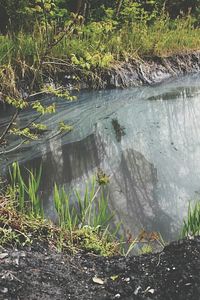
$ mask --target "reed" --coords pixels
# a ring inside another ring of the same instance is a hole
[[[59,187],[55,182],[54,186],[53,199],[59,222],[59,226],[71,232],[79,228],[79,229],[85,226],[89,226],[93,228],[99,228],[99,230],[105,229],[108,231],[109,224],[114,215],[109,212],[108,199],[102,185],[99,185],[94,176],[90,184],[86,183],[85,189],[82,197],[80,191],[76,190],[72,193],[67,193],[63,187]],[[13,197],[17,205],[20,212],[29,214],[36,217],[44,217],[44,213],[42,205],[42,200],[40,197],[39,189],[41,180],[42,168],[40,167],[39,171],[27,170],[27,176],[26,180],[23,178],[19,164],[15,162],[9,170],[11,182],[10,189],[10,193]]]
[[[200,201],[197,201],[193,207],[192,207],[190,202],[188,209],[188,213],[187,218],[184,219],[183,223],[182,234],[181,232],[182,237],[184,237],[200,235]]]
[[[18,163],[14,162],[12,165],[12,170],[10,167],[9,171],[11,182],[10,188],[12,192],[11,191],[11,195],[13,195],[14,199],[18,206],[19,211],[23,213],[27,213],[32,215],[33,216],[37,217],[38,216],[43,217],[43,211],[42,204],[41,200],[39,196],[39,188],[41,177],[42,169],[40,166],[39,171],[38,173],[37,173],[31,170],[27,170],[28,174],[28,178],[27,183],[25,181],[23,177],[22,178],[21,170]]]
[[[58,189],[58,187],[55,183],[54,190],[54,201],[56,210],[58,214],[59,221],[59,225],[71,231],[75,230],[77,228],[81,228],[85,226],[89,226],[93,228],[99,228],[102,230],[106,228],[111,220],[113,218],[114,214],[109,213],[108,202],[108,198],[102,190],[101,192],[101,186],[98,185],[95,178],[93,178],[89,189],[89,184],[86,183],[85,191],[83,197],[80,192],[81,191],[75,190],[71,196],[65,192],[64,188]],[[70,201],[70,198],[74,200]]]

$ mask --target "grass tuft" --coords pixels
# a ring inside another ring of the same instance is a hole
[[[195,236],[200,235],[200,201],[197,201],[193,207],[192,207],[190,202],[188,209],[188,213],[187,218],[182,222],[184,222],[181,235],[183,236],[181,237]]]
[[[0,234],[0,245],[14,245],[21,246],[34,244],[38,239],[42,245],[44,243],[50,247],[54,247],[59,250],[67,249],[73,252],[80,249],[98,254],[107,256],[119,253],[119,243],[116,239],[118,229],[117,225],[115,232],[111,232],[109,223],[114,215],[109,213],[108,204],[108,200],[101,184],[100,186],[94,177],[90,185],[86,184],[84,195],[82,197],[80,192],[75,190],[73,199],[68,195],[63,187],[59,188],[55,183],[54,188],[54,203],[57,213],[59,222],[58,226],[53,225],[50,221],[45,220],[42,205],[42,200],[39,196],[39,191],[42,169],[40,168],[38,173],[28,170],[28,176],[25,181],[21,174],[21,170],[18,163],[14,163],[10,172],[11,183],[7,190],[7,197],[0,197],[0,223],[1,227]]]

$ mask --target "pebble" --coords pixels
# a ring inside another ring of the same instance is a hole
[[[136,296],[141,288],[141,286],[139,286],[135,289],[134,293]]]
[[[121,295],[120,294],[116,294],[114,297],[114,298],[118,298],[117,299],[121,297]]]
[[[5,294],[6,293],[8,292],[8,288],[3,288],[2,287],[1,292]]]

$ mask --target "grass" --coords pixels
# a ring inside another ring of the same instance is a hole
[[[19,212],[11,199],[3,197],[0,197],[0,245],[4,247],[22,248],[26,246],[30,246],[34,249],[44,248],[59,251],[66,251],[70,253],[75,253],[81,250],[83,251],[95,253],[95,254],[109,256],[119,254],[119,243],[110,238],[109,238],[96,229],[88,227],[77,228],[72,232],[61,227],[55,225],[45,219],[38,216],[36,217]],[[73,241],[71,238],[73,235]]]
[[[58,225],[56,226],[49,221],[45,220],[39,189],[41,178],[41,167],[37,173],[33,171],[27,170],[26,180],[22,177],[21,170],[18,163],[14,163],[10,171],[11,184],[7,188],[7,197],[0,197],[0,223],[1,227],[0,240],[0,245],[8,245],[10,244],[20,246],[28,244],[33,244],[39,240],[49,246],[52,245],[60,250],[66,249],[73,251],[80,249],[98,254],[107,256],[119,253],[120,245],[116,238],[117,226],[115,232],[111,231],[110,226],[110,221],[114,215],[109,213],[108,204],[108,200],[102,186],[106,181],[106,174],[97,175],[97,180],[94,178],[90,185],[87,183],[83,197],[78,190],[74,191],[74,197],[70,197],[63,188],[59,188],[55,183],[54,190],[54,203],[58,218]]]
[[[167,56],[179,53],[186,53],[200,49],[200,29],[193,26],[194,21],[191,16],[174,20],[165,15],[162,15],[149,25],[146,19],[130,22],[124,22],[120,27],[111,21],[92,22],[86,25],[76,25],[75,30],[71,30],[59,43],[47,51],[45,57],[43,57],[46,47],[44,44],[44,34],[37,25],[33,32],[29,34],[21,32],[14,37],[10,35],[0,36],[0,88],[3,93],[14,95],[18,89],[19,80],[23,79],[29,81],[33,78],[36,71],[42,59],[42,66],[40,71],[40,75],[37,79],[37,85],[41,86],[43,79],[49,76],[53,78],[56,73],[64,72],[66,68],[70,69],[72,73],[75,71],[84,73],[88,76],[93,77],[96,69],[102,69],[107,68],[121,61],[126,61],[134,59],[142,58],[146,56]]]
[[[119,236],[121,222],[114,226],[111,221],[115,214],[109,212],[108,202],[109,200],[105,193],[104,186],[109,183],[109,178],[102,170],[98,170],[97,177],[85,186],[85,190],[83,194],[76,190],[70,194],[66,193],[64,187],[59,188],[55,183],[54,188],[53,198],[58,220],[58,224],[56,225],[45,219],[39,189],[42,169],[40,168],[38,172],[27,170],[26,181],[23,177],[18,163],[14,163],[10,171],[11,184],[7,188],[6,196],[0,196],[0,246],[14,246],[21,247],[27,245],[41,244],[41,246],[52,247],[60,251],[67,250],[74,253],[80,249],[100,255],[109,256],[119,254],[127,256],[131,253],[135,246],[139,244],[143,246],[140,252],[145,253],[153,251],[155,244],[159,244],[163,247],[164,243],[159,234],[152,232],[151,234],[143,230],[135,239],[131,235],[126,242],[126,237]]]
[[[190,203],[188,209],[188,214],[186,219],[184,219],[184,222],[182,230],[182,237],[195,236],[200,235],[200,201],[197,201],[193,207],[192,207]]]

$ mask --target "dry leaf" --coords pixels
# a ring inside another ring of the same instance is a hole
[[[103,285],[104,283],[104,281],[102,279],[95,276],[95,277],[92,278],[93,282],[98,284]]]

